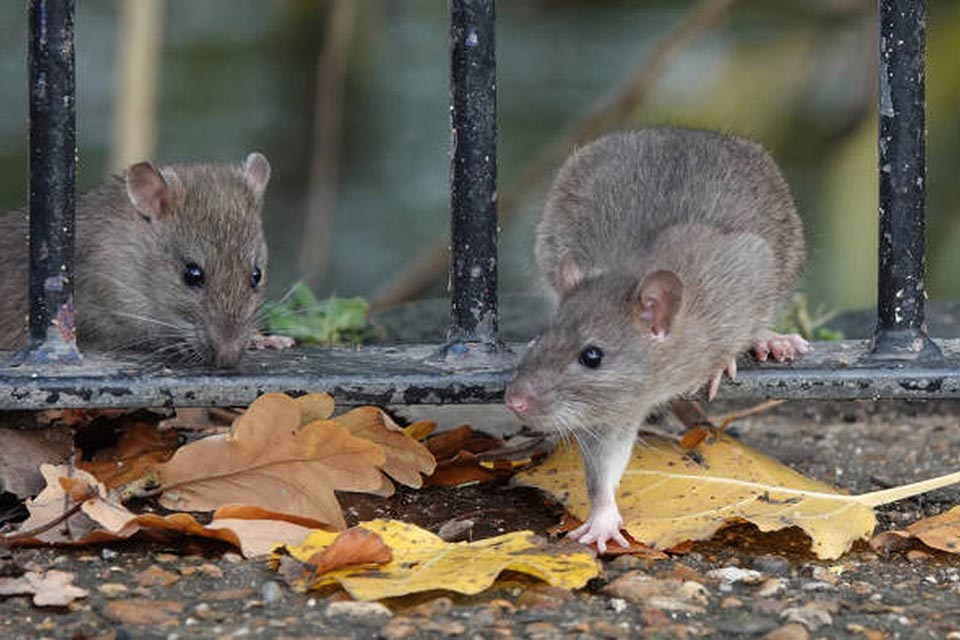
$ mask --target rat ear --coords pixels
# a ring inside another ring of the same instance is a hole
[[[669,334],[675,317],[680,307],[684,287],[680,279],[673,271],[659,270],[649,274],[645,277],[638,290],[639,306],[638,319],[649,326],[651,332],[655,337],[662,338]]]
[[[568,257],[564,257],[559,260],[555,276],[556,279],[555,284],[560,294],[566,294],[579,285],[584,279],[585,275],[583,271],[574,260]]]
[[[149,162],[140,162],[129,167],[126,172],[125,182],[129,200],[140,213],[147,219],[158,219],[168,212],[171,202],[171,190],[161,173]]]
[[[251,152],[246,158],[243,165],[243,170],[244,178],[247,184],[254,193],[258,199],[262,198],[270,178],[271,172],[270,164],[264,155],[258,152]]]

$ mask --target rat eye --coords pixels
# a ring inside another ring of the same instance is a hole
[[[578,359],[579,363],[588,368],[592,369],[596,369],[601,365],[604,355],[602,350],[598,347],[589,345],[581,351]]]
[[[250,283],[252,288],[257,288],[262,280],[262,270],[258,267],[254,267],[251,273],[250,278]]]
[[[190,262],[185,265],[184,270],[182,275],[184,283],[189,287],[194,288],[199,288],[203,286],[204,282],[204,274],[202,268],[194,262]]]

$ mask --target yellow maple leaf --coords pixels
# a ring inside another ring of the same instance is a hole
[[[624,528],[636,539],[656,548],[669,548],[684,541],[707,539],[726,524],[747,521],[753,523],[762,531],[773,531],[793,526],[800,528],[811,537],[815,554],[821,558],[835,558],[846,552],[857,539],[869,539],[877,522],[874,513],[868,504],[822,483],[810,479],[725,435],[703,443],[690,452],[665,439],[649,437],[635,447],[632,460],[619,486],[617,500],[624,519]],[[517,476],[520,483],[538,487],[558,499],[577,517],[585,519],[589,512],[582,462],[577,447],[565,443],[541,465]]]
[[[447,590],[467,594],[476,594],[489,587],[501,572],[508,570],[528,574],[555,586],[571,589],[580,588],[599,573],[599,566],[592,553],[583,548],[566,545],[547,544],[528,531],[515,532],[493,538],[467,543],[448,543],[435,535],[414,525],[397,521],[376,520],[362,523],[360,527],[378,535],[392,551],[392,560],[376,567],[365,565],[342,568],[317,576],[309,587],[314,589],[338,583],[357,600],[374,600],[433,590]],[[297,560],[305,562],[332,544],[339,534],[323,531],[313,531],[301,546],[285,548]]]

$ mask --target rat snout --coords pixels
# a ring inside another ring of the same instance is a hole
[[[215,349],[213,356],[213,364],[219,368],[233,368],[238,365],[243,356],[247,346],[245,341],[236,340],[225,344],[218,345]]]
[[[505,395],[505,402],[506,406],[519,416],[524,416],[530,411],[534,404],[534,398],[533,391],[530,384],[516,381],[507,388]]]

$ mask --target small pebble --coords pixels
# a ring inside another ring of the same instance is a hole
[[[393,616],[391,612],[386,606],[377,602],[366,602],[342,601],[340,602],[333,602],[328,605],[325,612],[326,617],[331,620],[341,620],[356,624],[379,625]]]
[[[271,604],[282,600],[284,595],[280,586],[275,580],[268,580],[260,587],[260,595],[263,601],[267,604]]]

